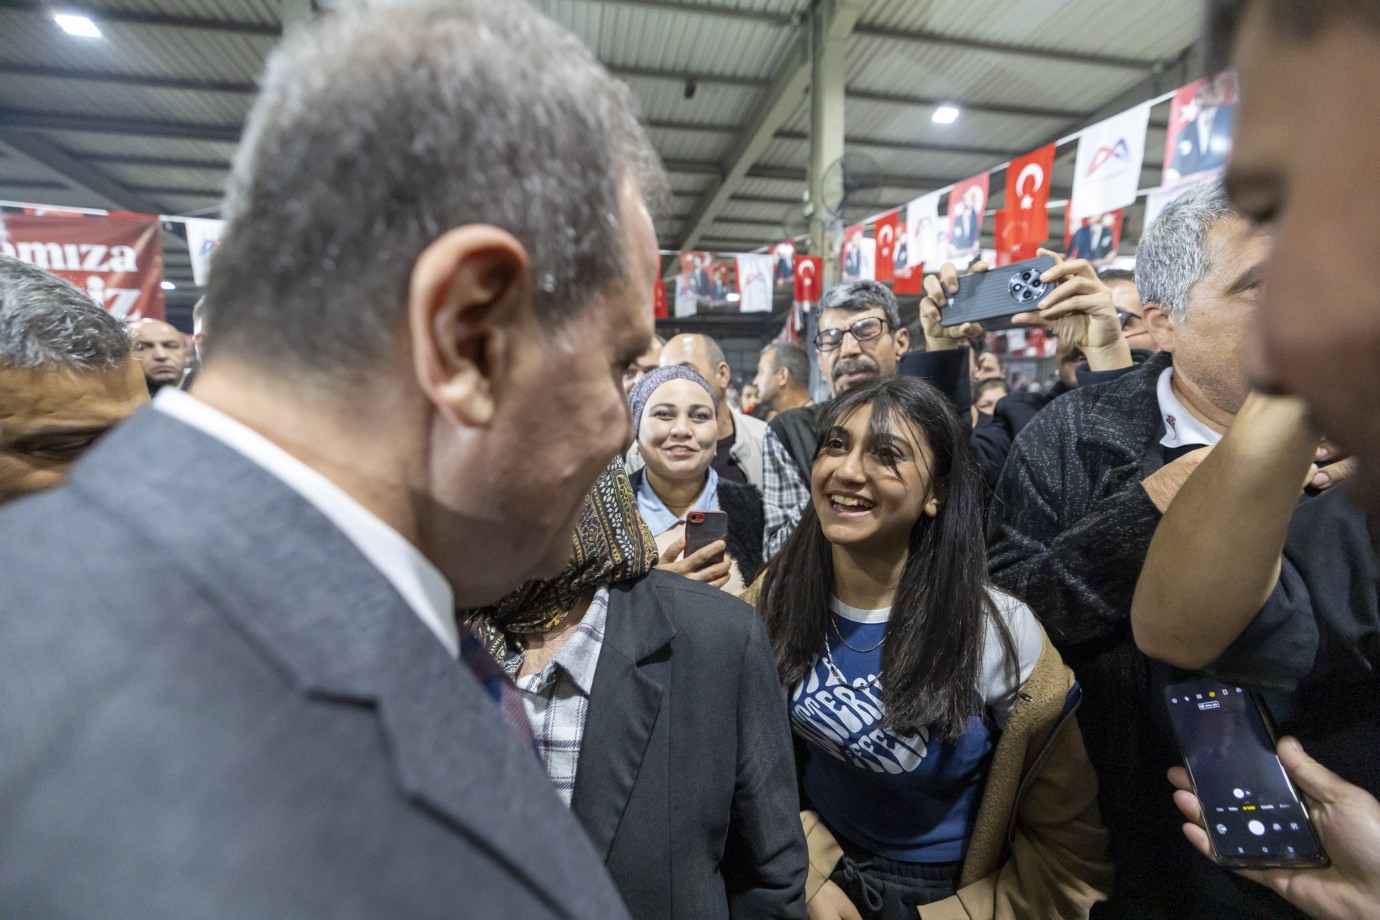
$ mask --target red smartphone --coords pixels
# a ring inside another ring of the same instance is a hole
[[[685,536],[686,546],[683,555],[687,557],[706,546],[715,542],[726,539],[727,523],[727,513],[723,511],[691,511],[686,516]],[[723,557],[722,553],[710,561],[714,563],[722,562]]]

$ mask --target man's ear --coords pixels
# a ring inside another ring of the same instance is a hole
[[[1143,319],[1159,350],[1171,353],[1175,352],[1176,340],[1177,322],[1170,312],[1158,303],[1148,302],[1143,305]]]
[[[731,381],[731,369],[727,362],[720,362],[716,370],[716,375],[720,388],[726,391]]]
[[[496,390],[511,366],[511,348],[524,324],[531,319],[532,300],[528,277],[528,256],[522,244],[504,229],[486,225],[471,225],[453,229],[432,242],[422,253],[413,267],[408,294],[408,322],[416,380],[431,403],[454,421],[470,427],[485,427],[494,415]]]
[[[909,352],[909,329],[902,327],[896,331],[895,340],[897,347],[897,358],[898,360]]]

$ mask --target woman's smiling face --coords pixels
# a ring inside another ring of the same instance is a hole
[[[717,445],[718,425],[712,398],[702,386],[687,379],[673,379],[661,385],[653,392],[644,409],[639,431],[639,446],[642,457],[649,469],[664,479],[682,480],[703,476],[713,461]]]
[[[924,435],[908,426],[891,423],[880,433],[869,432],[873,407],[866,405],[840,420],[827,435],[813,466],[811,480],[812,500],[826,539],[834,545],[879,550],[908,546],[911,532],[922,515],[933,517],[939,509],[930,483],[933,455]]]

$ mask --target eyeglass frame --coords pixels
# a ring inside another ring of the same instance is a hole
[[[887,317],[867,316],[855,321],[845,328],[837,330],[818,330],[812,342],[818,351],[825,352],[836,350],[841,347],[845,335],[852,335],[857,343],[875,340],[888,331],[893,331],[897,329]],[[857,329],[858,325],[875,321],[881,324],[876,334],[864,337],[858,335]],[[821,337],[825,331],[838,332],[839,336],[837,341],[827,346],[821,341]]]

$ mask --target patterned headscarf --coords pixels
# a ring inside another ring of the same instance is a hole
[[[656,390],[669,381],[679,379],[689,380],[701,386],[709,396],[709,406],[714,407],[714,397],[710,385],[698,371],[686,365],[671,365],[653,369],[637,382],[629,393],[629,400],[635,439],[639,436],[641,418],[647,404]]]
[[[656,542],[637,509],[636,498],[620,455],[609,465],[587,497],[573,537],[573,553],[565,571],[551,580],[529,581],[493,605],[462,613],[462,617],[501,664],[510,657],[511,636],[550,632],[567,618],[583,594],[599,586],[610,586],[638,579],[647,574],[659,560]]]

